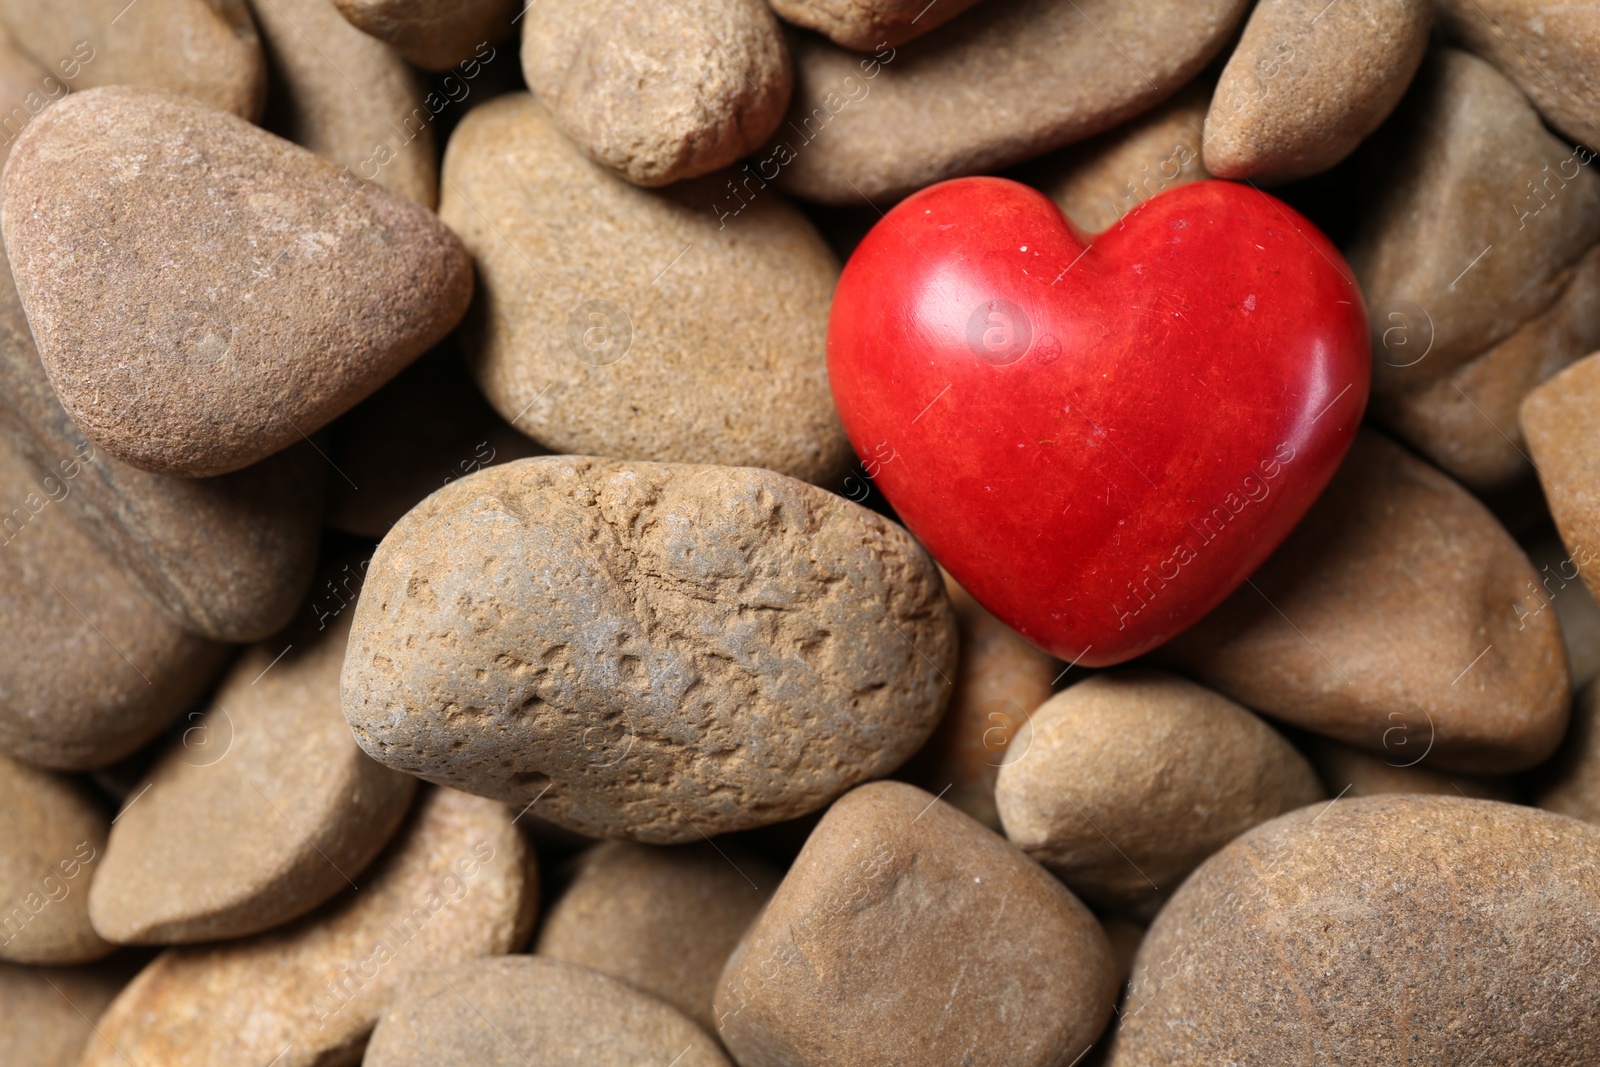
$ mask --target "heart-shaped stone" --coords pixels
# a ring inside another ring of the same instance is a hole
[[[4,235],[19,293],[47,372],[64,406],[86,435],[120,460],[157,473],[199,477],[236,471],[302,439],[367,396],[448,332],[464,312],[472,294],[471,260],[457,238],[429,211],[235,117],[163,91],[123,86],[74,93],[30,124],[11,152],[0,188]]]
[[[1246,186],[1207,180],[1155,197],[1092,240],[1074,229],[1044,195],[1009,180],[969,177],[933,186],[901,202],[862,241],[842,276],[831,313],[829,375],[845,429],[871,475],[910,528],[960,583],[1001,619],[1052,654],[1086,665],[1109,665],[1147,652],[1190,625],[1244,581],[1286,535],[1324,488],[1352,440],[1368,396],[1370,354],[1362,298],[1338,252],[1309,222],[1278,200]]]

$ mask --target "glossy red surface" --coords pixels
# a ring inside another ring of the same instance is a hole
[[[1157,196],[1093,239],[1076,232],[1045,196],[1015,181],[969,177],[931,186],[897,205],[865,238],[846,266],[835,297],[828,337],[829,376],[846,431],[882,492],[928,549],[979,601],[1030,640],[1063,659],[1089,665],[1113,665],[1152,649],[1191,625],[1243,582],[1276,548],[1326,485],[1353,439],[1367,401],[1371,354],[1362,299],[1340,254],[1311,223],[1275,198],[1246,186],[1214,180],[1187,185]]]

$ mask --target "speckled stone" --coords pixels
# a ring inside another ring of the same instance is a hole
[[[1457,797],[1382,796],[1317,805],[1256,828],[1212,858],[1187,881],[1153,924],[1140,951],[1108,1063],[1113,1067],[1166,1067],[1171,1064],[1334,1062],[1351,1067],[1390,1067],[1400,1055],[1418,1063],[1487,1063],[1553,1067],[1584,1062],[1600,1044],[1600,1019],[1588,1008],[1600,994],[1600,973],[1592,964],[1600,948],[1593,917],[1600,904],[1600,828],[1525,807]]]
[[[1015,742],[1000,773],[996,799],[1007,837],[1090,903],[1147,920],[1195,867],[1245,830],[1322,797],[1322,789],[1309,763],[1276,731],[1241,706],[1194,683],[1162,672],[1121,671],[1094,676],[1052,697],[1031,718]]]
[[[238,470],[302,439],[369,394],[448,332],[471,300],[472,276],[467,253],[433,214],[395,194],[344,176],[335,165],[234,117],[162,91],[113,86],[73,94],[30,123],[14,147],[0,184],[5,239],[19,293],[47,372],[66,410],[91,439],[127,463],[159,473],[206,476]]]
[[[1152,197],[1177,186],[1209,178],[1202,161],[1202,133],[1210,95],[1209,85],[1204,80],[1191,84],[1161,106],[1122,125],[1040,161],[1035,182],[1077,226],[1089,233],[1100,233],[1119,223],[1129,212]]]
[[[1435,770],[1426,762],[1408,765],[1406,761],[1415,756],[1383,756],[1327,739],[1310,737],[1305,746],[1307,754],[1316,767],[1329,795],[1352,799],[1383,794],[1432,794],[1514,802],[1518,799],[1510,778],[1451,774]]]
[[[1373,410],[1381,417],[1395,399],[1444,379],[1554,305],[1570,282],[1574,266],[1600,239],[1600,180],[1583,161],[1591,157],[1554,137],[1516,86],[1485,62],[1455,49],[1439,48],[1430,55],[1392,121],[1372,139],[1364,159],[1372,192],[1346,254],[1365,294],[1374,336]]]
[[[701,844],[658,848],[619,841],[594,845],[574,860],[567,888],[550,907],[536,944],[535,953],[615,977],[674,1006],[707,1030],[714,1030],[713,993],[726,960],[781,880],[781,873],[765,862],[730,845]]]
[[[429,92],[421,77],[389,47],[346,22],[331,0],[252,0],[274,81],[266,122],[274,132],[352,171],[356,176],[399,193],[430,210],[436,206],[438,178],[431,109],[424,104]]]
[[[38,967],[0,963],[0,1001],[7,1009],[0,1013],[0,1048],[6,1049],[6,1067],[76,1067],[97,1018],[130,977],[127,966],[111,961],[80,967]]]
[[[513,951],[525,942],[532,924],[537,883],[530,854],[504,805],[448,790],[429,790],[419,795],[416,811],[399,837],[352,889],[294,924],[244,940],[166,950],[141,972],[101,1018],[80,1067],[127,1067],[128,1063],[183,1067],[210,1067],[233,1063],[281,1067],[342,1067],[358,1063],[370,1031],[410,982],[465,960]]]
[[[330,478],[326,522],[335,528],[361,537],[380,538],[411,508],[443,485],[495,464],[542,454],[543,450],[496,415],[470,377],[453,340],[449,339],[330,426],[326,448],[331,464],[344,474]]]
[[[999,836],[924,791],[903,783],[881,782],[861,787],[837,801],[814,830],[776,894],[728,961],[715,998],[719,1035],[742,1067],[819,1067],[850,1063],[893,1067],[949,1063],[984,1067],[1042,1067],[1071,1063],[1100,1035],[1116,995],[1116,966],[1100,923],[1066,888]]]
[[[1204,164],[1214,176],[1231,179],[1254,178],[1264,182],[1286,182],[1323,172],[1343,160],[1391,114],[1423,60],[1433,19],[1433,0],[1261,0],[1252,12],[1239,43],[1219,79],[1205,126]]]
[[[1600,75],[1600,30],[1588,5],[1535,0],[1437,0],[1440,28],[1445,35],[1487,59],[1518,84],[1539,109],[1549,124],[1569,139],[1589,145],[1600,143]]]
[[[513,23],[526,8],[520,0],[332,0],[343,16],[359,29],[384,42],[413,63],[427,70],[441,71],[480,55],[482,47],[494,45],[515,30]]]
[[[898,45],[934,30],[976,4],[979,0],[939,0],[935,3],[928,0],[773,0],[772,7],[785,21],[823,34],[842,47],[867,53],[888,45]]]
[[[72,91],[110,85],[146,86],[183,94],[251,121],[260,116],[267,94],[267,76],[258,35],[245,0],[92,0],[0,0],[0,18],[21,45],[40,65],[57,71]]]
[[[36,765],[68,770],[85,770],[114,763],[156,736],[188,703],[207,689],[227,660],[226,647],[185,632],[124,576],[115,563],[80,531],[60,501],[72,491],[73,475],[104,457],[92,446],[63,455],[58,475],[41,480],[0,435],[0,631],[9,637],[0,648],[0,745],[8,754]]]
[[[666,1065],[670,1067],[732,1067],[713,1039],[672,1007],[621,982],[579,966],[538,957],[518,956],[471,961],[418,982],[390,1011],[377,1028],[363,1062],[366,1067],[596,1067],[600,1065]]]
[[[406,515],[385,538],[369,566],[342,677],[344,712],[363,748],[381,762],[430,780],[524,805],[538,798],[541,817],[582,833],[664,844],[781,821],[815,810],[860,781],[890,772],[924,743],[947,703],[956,655],[956,628],[933,562],[902,528],[847,500],[768,471],[546,456],[494,467],[444,487]]]
[[[544,0],[534,18],[524,19],[521,58],[526,84],[548,109],[552,121],[590,158],[636,184],[654,187],[706,174],[733,163],[762,144],[776,129],[789,103],[793,77],[787,46],[773,13],[763,0],[698,0],[689,11],[644,0]]]
[[[756,155],[759,161],[773,160],[787,190],[808,199],[837,204],[859,204],[864,196],[885,211],[899,197],[934,182],[962,174],[989,173],[1109,129],[1157,105],[1199,73],[1227,41],[1249,5],[1245,0],[1157,0],[1132,6],[1121,0],[1007,0],[979,5],[963,17],[905,46],[877,48],[869,57],[845,50],[822,38],[796,35],[792,42],[797,81],[789,115],[771,144]]]
[[[305,442],[238,472],[207,479],[178,478],[141,471],[92,446],[61,405],[39,359],[4,253],[0,248],[0,432],[47,486],[60,486],[55,495],[83,532],[112,559],[123,574],[188,630],[217,641],[254,641],[285,626],[309,582],[316,561],[321,505],[329,465]],[[94,461],[82,464],[76,459],[93,451]]]
[[[560,134],[541,105],[527,94],[513,94],[473,109],[451,137],[444,166],[443,216],[476,258],[481,292],[464,337],[465,352],[481,387],[500,415],[551,451],[647,460],[762,467],[819,483],[842,474],[853,460],[834,408],[826,377],[826,325],[839,262],[804,216],[774,191],[746,180],[743,197],[730,190],[731,180],[708,179],[663,192],[639,189],[590,162]]]
[[[1256,710],[1404,763],[1427,759],[1437,769],[1485,774],[1509,773],[1536,765],[1556,748],[1565,729],[1570,690],[1559,627],[1552,613],[1521,619],[1514,609],[1535,574],[1525,555],[1484,506],[1448,477],[1372,431],[1363,431],[1326,492],[1288,539],[1246,585],[1162,653],[1194,678]]]
[[[1385,398],[1376,407],[1387,425],[1448,473],[1480,494],[1507,490],[1533,474],[1518,418],[1518,408],[1526,394],[1575,360],[1600,347],[1600,252],[1600,248],[1585,255],[1576,266],[1563,294],[1552,307],[1523,324],[1512,335],[1432,384]],[[1399,348],[1392,354],[1379,349],[1379,358],[1402,362]]]
[[[373,762],[355,744],[339,709],[339,675],[353,611],[345,611],[319,631],[308,614],[278,640],[252,648],[234,666],[204,711],[159,759],[116,822],[90,900],[90,915],[99,934],[117,943],[176,944],[241,937],[265,931],[307,913],[349,886],[395,834],[411,803],[418,781]]]
[[[1600,395],[1600,352],[1581,359],[1530,393],[1523,402],[1519,420],[1551,512],[1570,559],[1592,594],[1600,597],[1600,448],[1596,448],[1596,434],[1600,432],[1600,414],[1596,411],[1595,398]],[[1526,612],[1530,606],[1519,596],[1519,606]]]
[[[83,782],[0,756],[0,807],[7,819],[7,832],[0,836],[0,961],[36,964],[74,964],[100,959],[115,947],[98,936],[90,923],[88,903],[90,885],[102,868],[109,818],[104,802]]]
[[[959,633],[959,662],[949,707],[929,742],[896,775],[927,790],[997,832],[1001,826],[994,799],[995,783],[1010,743],[1036,709],[1051,696],[1053,681],[1064,665],[1038,649],[993,616],[941,569],[944,585],[954,611]]]

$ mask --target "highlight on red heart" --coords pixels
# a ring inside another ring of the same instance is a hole
[[[1187,628],[1243,583],[1288,534],[1327,484],[1354,438],[1369,396],[1370,346],[1362,297],[1339,251],[1307,220],[1274,196],[1222,180],[1193,183],[1155,196],[1099,236],[1082,235],[1043,194],[1013,181],[984,177],[952,180],[917,192],[890,211],[861,242],[842,274],[830,318],[827,361],[835,400],[851,442],[862,457],[893,452],[874,480],[902,519],[953,577],[1002,620],[1056,657],[1090,666],[1114,665],[1149,651]]]

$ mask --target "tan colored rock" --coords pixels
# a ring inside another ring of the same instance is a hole
[[[1595,726],[1600,713],[1600,689],[1591,683],[1580,692],[1574,703],[1571,727],[1561,749],[1550,763],[1536,772],[1537,804],[1541,808],[1592,823],[1600,823],[1600,731]]]
[[[678,1011],[624,983],[585,968],[538,957],[518,956],[471,961],[421,981],[382,1019],[363,1061],[365,1067],[590,1067],[597,1065],[658,1064],[674,1067],[732,1067],[714,1040]]]
[[[93,447],[61,405],[39,359],[4,253],[0,248],[0,430],[85,533],[147,595],[190,631],[217,641],[254,641],[280,630],[299,603],[316,562],[327,461],[306,441],[239,472],[206,479],[178,478],[141,471]],[[93,453],[92,463],[76,460]]]
[[[1563,295],[1546,311],[1523,324],[1511,336],[1440,379],[1415,391],[1380,397],[1373,410],[1395,432],[1468,487],[1486,494],[1507,489],[1532,474],[1517,416],[1521,401],[1531,390],[1580,357],[1600,347],[1600,252],[1597,248],[1580,260]],[[1396,362],[1407,358],[1397,353],[1380,352],[1380,358]]]
[[[9,637],[0,651],[0,750],[32,764],[66,770],[85,770],[114,763],[156,736],[188,703],[206,690],[225,663],[228,649],[184,631],[123,575],[114,562],[80,532],[62,504],[77,474],[104,457],[91,444],[60,457],[59,475],[40,479],[0,435],[0,631]]]
[[[1107,132],[1066,149],[1041,162],[1037,184],[1080,229],[1090,234],[1107,230],[1148,199],[1177,186],[1209,177],[1202,162],[1202,132],[1209,100],[1208,86],[1203,80],[1190,85],[1159,107]]]
[[[551,120],[591,159],[637,185],[654,187],[711,173],[732,163],[759,147],[777,128],[789,103],[793,77],[787,46],[772,11],[763,0],[699,0],[690,11],[643,0],[548,0],[523,25],[521,60],[526,83],[547,109]]]
[[[21,46],[41,66],[56,70],[72,91],[111,85],[145,86],[180,93],[252,121],[260,116],[266,98],[267,76],[260,41],[245,0],[89,0],[0,0],[0,17]]]
[[[1600,901],[1600,828],[1525,807],[1454,797],[1381,796],[1311,807],[1258,827],[1212,858],[1189,879],[1157,918],[1142,945],[1108,1062],[1114,1067],[1225,1063],[1335,1062],[1352,1067],[1388,1067],[1401,1055],[1419,1063],[1497,1063],[1550,1067],[1584,1062],[1600,1042],[1600,1021],[1588,1007],[1600,993],[1600,972],[1588,964],[1600,949],[1593,918]]]
[[[1495,775],[1525,769],[1549,756],[1564,733],[1570,690],[1559,628],[1552,614],[1520,619],[1514,608],[1535,575],[1525,555],[1482,504],[1441,473],[1372,431],[1363,431],[1326,492],[1290,537],[1239,592],[1169,646],[1164,655],[1187,673],[1252,709],[1407,764],[1426,759],[1439,770]]]
[[[1214,176],[1233,179],[1254,178],[1266,182],[1287,182],[1326,171],[1344,159],[1392,113],[1420,66],[1429,42],[1434,3],[1427,0],[1264,0],[1253,9],[1240,42],[1220,76],[1205,127],[1204,163]]]
[[[803,198],[834,204],[857,204],[865,197],[883,210],[912,190],[961,174],[990,173],[1117,126],[1162,102],[1194,77],[1225,44],[1248,6],[1243,0],[1213,0],[1133,5],[1117,0],[1006,0],[980,5],[964,17],[902,48],[879,48],[866,58],[822,39],[796,35],[793,42],[796,83],[789,115],[771,144],[758,153],[756,167],[768,179],[781,171],[785,188]]]
[[[392,50],[347,22],[331,0],[252,0],[274,79],[267,124],[274,132],[352,171],[356,176],[399,193],[429,209],[436,207],[438,178],[433,129],[434,111],[424,103],[429,92],[421,77]]]
[[[387,44],[402,56],[426,70],[443,71],[476,56],[481,59],[483,46],[491,46],[514,31],[514,22],[526,8],[519,0],[332,0],[339,11],[353,26]]]
[[[366,396],[448,332],[471,299],[472,275],[464,249],[431,213],[395,194],[342,177],[338,167],[236,118],[161,91],[117,86],[72,94],[29,125],[10,154],[1,187],[6,248],[43,363],[66,410],[91,439],[127,463],[160,473],[207,476],[240,469],[303,439]]]
[[[943,0],[934,4],[927,0],[774,0],[771,7],[787,22],[821,33],[844,48],[865,52],[903,43],[932,31],[976,4],[979,0]]]
[[[1542,535],[1526,548],[1536,572],[1536,581],[1525,584],[1522,595],[1514,609],[1524,626],[1532,624],[1533,618],[1553,609],[1559,622],[1574,690],[1583,688],[1600,675],[1600,611],[1572,554],[1567,551],[1557,533]]]
[[[1090,677],[1053,697],[1035,712],[1009,751],[995,792],[1006,837],[1091,903],[1147,919],[1194,868],[1246,829],[1321,798],[1322,789],[1311,766],[1282,736],[1243,707],[1194,683],[1161,672],[1121,671]]]
[[[649,460],[763,467],[817,483],[842,473],[853,460],[827,388],[825,334],[839,263],[806,219],[772,190],[747,186],[747,202],[713,179],[661,193],[638,189],[589,162],[562,136],[533,97],[515,93],[471,110],[450,139],[440,214],[473,252],[482,288],[464,338],[464,349],[480,385],[500,415],[551,451]],[[716,309],[692,313],[713,292]]]
[[[255,646],[236,663],[202,715],[196,716],[181,742],[162,755],[117,821],[90,899],[90,915],[99,934],[117,943],[176,944],[242,937],[268,930],[309,912],[355,882],[398,829],[411,804],[417,781],[373,762],[356,745],[339,709],[339,675],[353,612],[346,611],[319,632],[309,616],[274,642]]]
[[[5,1048],[7,1067],[76,1067],[97,1018],[130,977],[125,966],[109,961],[84,967],[34,967],[0,963],[0,1000],[7,1008],[0,1016],[0,1048]]]
[[[1366,297],[1373,329],[1375,411],[1395,398],[1442,380],[1550,308],[1567,288],[1578,260],[1600,240],[1600,179],[1581,161],[1589,157],[1551,135],[1517,87],[1482,60],[1451,48],[1433,50],[1392,121],[1374,138],[1370,160],[1376,198],[1366,210],[1346,254]]]
[[[396,840],[353,889],[293,924],[245,940],[167,950],[146,967],[103,1015],[81,1067],[127,1067],[127,1063],[187,1067],[245,1063],[286,1067],[338,1067],[357,1063],[373,1026],[411,982],[468,959],[503,954],[524,944],[532,924],[537,883],[530,854],[504,805],[448,790],[429,790],[419,795],[416,810]]]
[[[852,786],[895,769],[928,738],[947,702],[956,654],[955,626],[934,563],[902,528],[838,496],[768,471],[609,461],[560,455],[496,466],[444,487],[408,513],[385,538],[369,566],[342,677],[345,714],[363,748],[381,762],[429,780],[524,804],[539,798],[540,817],[586,834],[666,844],[767,824],[816,810]]]
[[[911,1065],[979,1063],[1025,1067],[1072,1063],[1099,1036],[1116,995],[1115,963],[1102,926],[1069,891],[1003,839],[923,790],[898,782],[861,786],[835,803],[815,829],[776,894],[728,961],[715,998],[719,1035],[742,1067],[805,1067],[840,1064]]]
[[[608,841],[591,848],[575,859],[570,884],[548,910],[535,949],[536,954],[594,970],[625,982],[672,1005],[707,1030],[715,1030],[712,1002],[716,984],[731,952],[781,880],[781,873],[761,860],[731,847],[708,843],[665,848]]]
[[[89,888],[102,866],[109,818],[102,801],[84,783],[0,756],[0,809],[7,817],[7,831],[0,839],[0,961],[36,964],[72,964],[101,959],[115,948],[96,934],[89,921]]]
[[[17,136],[32,119],[52,103],[66,95],[70,90],[54,71],[41,66],[22,50],[8,30],[0,22],[0,164],[2,164]]]
[[[919,753],[900,771],[898,776],[935,794],[994,831],[1002,829],[994,798],[995,782],[1011,742],[1037,708],[1051,696],[1053,682],[1063,666],[993,616],[941,569],[945,589],[953,608],[959,632],[959,661],[950,703],[936,731]]]
[[[1436,0],[1441,32],[1495,65],[1525,92],[1552,127],[1573,141],[1590,145],[1600,143],[1600,77],[1596,73],[1600,58],[1600,30],[1586,5],[1550,3],[1546,0]]]
[[[495,464],[542,454],[542,450],[495,413],[471,379],[452,340],[446,341],[333,424],[325,447],[332,465],[344,474],[330,479],[327,521],[333,527],[362,537],[381,538],[406,512],[442,485]]]
[[[1514,802],[1518,799],[1510,779],[1445,773],[1435,770],[1426,763],[1408,765],[1399,757],[1386,757],[1327,739],[1311,738],[1306,747],[1307,754],[1316,767],[1329,795],[1349,799],[1385,794],[1430,794]]]
[[[1596,447],[1596,434],[1600,429],[1594,398],[1600,394],[1600,352],[1581,359],[1530,393],[1521,406],[1520,423],[1552,515],[1569,554],[1570,568],[1577,570],[1592,595],[1600,597],[1600,448]],[[1518,590],[1518,608],[1525,620],[1532,617],[1524,600],[1528,589]]]

